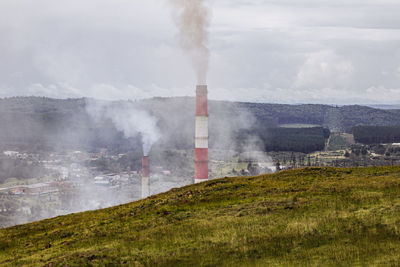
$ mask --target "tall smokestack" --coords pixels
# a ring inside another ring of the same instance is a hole
[[[149,171],[149,157],[147,156],[143,156],[142,161],[142,198],[147,198],[150,194],[150,190]]]
[[[195,183],[203,182],[208,180],[208,141],[209,137],[208,130],[208,110],[207,89],[207,85],[198,85],[196,89],[196,109],[195,142]]]

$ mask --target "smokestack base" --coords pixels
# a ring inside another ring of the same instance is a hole
[[[150,182],[149,177],[142,177],[142,189],[141,196],[143,199],[149,197],[150,195]]]
[[[150,187],[149,168],[149,158],[148,156],[144,156],[142,159],[142,187],[141,185],[142,193],[142,198],[147,198],[149,195],[150,197]]]

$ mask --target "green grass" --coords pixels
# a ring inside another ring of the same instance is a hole
[[[328,168],[311,168],[249,178],[234,178],[215,180],[174,190],[140,201],[107,209],[70,215],[0,230],[0,266],[113,266],[117,265],[134,266],[345,266],[353,265],[400,266],[400,167],[342,169]]]
[[[349,149],[352,144],[354,143],[354,139],[353,135],[349,134],[341,133],[331,133],[331,135],[329,139],[329,144],[328,142],[327,150],[332,151],[338,150],[342,150]]]

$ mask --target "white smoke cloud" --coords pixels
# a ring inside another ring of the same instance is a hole
[[[160,139],[161,135],[160,131],[157,125],[157,119],[144,110],[139,110],[132,106],[132,103],[123,101],[119,102],[107,102],[103,101],[87,100],[87,112],[97,121],[104,119],[110,119],[115,125],[116,129],[124,133],[126,138],[134,137],[140,134],[143,142],[143,151],[144,155],[148,155],[151,149],[152,145]]]

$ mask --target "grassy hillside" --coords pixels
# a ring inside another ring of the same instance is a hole
[[[350,169],[316,168],[283,172],[278,174],[247,178],[237,178],[217,180],[173,190],[144,200],[103,210],[75,214],[0,230],[0,266],[28,265],[37,266],[56,266],[65,264],[69,266],[115,265],[138,266],[257,266],[277,265],[338,266],[358,264],[398,266],[400,262],[400,174],[400,167],[354,168]]]

